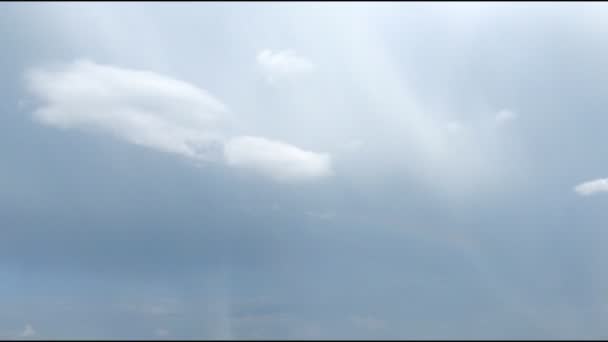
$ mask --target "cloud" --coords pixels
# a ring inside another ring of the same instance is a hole
[[[127,142],[156,150],[175,154],[196,160],[221,160],[223,151],[228,165],[256,170],[271,175],[274,179],[295,181],[316,178],[327,175],[330,168],[330,160],[328,155],[305,151],[285,143],[273,141],[260,137],[239,137],[229,140],[228,145],[224,146],[228,138],[226,134],[234,120],[225,105],[204,90],[188,83],[151,72],[98,64],[88,60],[78,60],[73,63],[53,68],[33,68],[27,71],[25,76],[28,88],[42,103],[34,112],[34,116],[40,123],[64,129],[75,129],[101,132],[112,135]],[[275,72],[302,72],[311,68],[310,63],[292,53],[281,53],[274,55],[268,51],[260,54],[259,61]]]
[[[33,114],[40,123],[65,129],[93,130],[111,134],[131,143],[161,151],[173,153],[196,159],[208,159],[210,150],[217,149],[217,144],[221,139],[221,130],[227,120],[227,107],[204,90],[187,83],[147,71],[134,70],[99,64],[85,60],[78,60],[73,63],[56,68],[36,68],[26,71],[26,80],[29,90],[44,102]]]
[[[315,69],[315,65],[306,58],[299,56],[292,50],[287,50],[275,52],[267,49],[264,49],[257,54],[257,62],[262,68],[266,74],[268,80],[272,82],[278,78],[283,78],[289,76],[308,73],[313,71]]]
[[[495,119],[496,123],[499,124],[504,124],[517,118],[517,114],[512,111],[507,109],[503,109],[496,114]]]
[[[580,195],[585,196],[592,195],[601,192],[608,192],[608,177],[603,179],[598,179],[582,183],[578,185],[573,190]]]
[[[229,140],[225,146],[224,153],[226,161],[229,165],[240,168],[247,169],[269,176],[274,179],[283,182],[291,182],[308,180],[321,178],[331,175],[331,157],[327,154],[323,154],[307,151],[285,143],[260,137],[248,136],[241,136]]]
[[[19,335],[19,337],[26,338],[33,337],[37,335],[37,333],[34,329],[30,324],[26,324],[25,328],[24,329]]]

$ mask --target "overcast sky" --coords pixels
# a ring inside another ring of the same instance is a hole
[[[220,3],[14,3],[0,5],[0,338],[168,338],[237,339],[280,338],[303,339],[336,338],[608,338],[607,210],[608,200],[608,87],[608,4],[600,3]]]

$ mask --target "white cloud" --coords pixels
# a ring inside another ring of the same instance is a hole
[[[134,70],[99,64],[85,60],[80,60],[57,68],[36,68],[26,71],[26,79],[29,90],[43,102],[34,112],[34,116],[40,123],[64,129],[76,129],[107,133],[131,143],[164,152],[172,153],[196,160],[222,159],[223,152],[228,165],[256,170],[269,174],[275,179],[294,181],[316,178],[327,175],[330,170],[330,160],[328,155],[305,151],[285,143],[273,141],[260,137],[239,137],[228,140],[228,145],[224,146],[227,139],[226,134],[234,122],[226,106],[202,89],[188,83],[147,71]],[[261,60],[281,72],[301,72],[309,67],[304,60],[290,53],[270,56],[262,52]]]
[[[265,48],[257,54],[257,62],[262,68],[266,74],[268,80],[272,82],[279,78],[294,75],[309,73],[315,69],[315,65],[305,57],[299,56],[292,50],[287,50],[274,52]]]
[[[25,328],[24,329],[19,335],[19,337],[26,338],[33,337],[37,335],[37,333],[34,329],[30,324],[26,324]]]
[[[191,158],[204,159],[208,157],[206,149],[214,148],[221,137],[221,130],[227,118],[227,108],[204,90],[187,83],[147,71],[134,70],[99,64],[84,60],[78,60],[73,63],[56,68],[35,68],[26,72],[26,80],[30,91],[44,102],[33,114],[41,123],[65,129],[93,130],[111,134],[131,143],[166,152],[174,153]]]
[[[301,181],[320,178],[331,175],[331,157],[327,154],[323,154],[307,151],[285,143],[260,137],[246,136],[241,136],[229,140],[225,146],[224,153],[226,161],[231,166],[252,170],[271,177],[276,180],[284,182],[288,182]]]
[[[517,114],[516,113],[512,111],[507,109],[503,109],[496,114],[495,119],[496,123],[499,124],[504,124],[517,118]]]
[[[574,191],[583,196],[591,195],[596,193],[603,192],[608,192],[608,178],[603,179],[598,179],[582,183],[578,185],[574,188]]]

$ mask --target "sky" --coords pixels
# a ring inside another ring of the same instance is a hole
[[[478,339],[563,339],[608,338],[607,211],[608,193],[607,124],[608,5],[603,3],[333,2],[29,3],[0,3],[0,338],[11,339]]]

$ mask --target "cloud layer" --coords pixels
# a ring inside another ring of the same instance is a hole
[[[226,106],[204,90],[190,84],[151,72],[135,70],[97,64],[83,59],[55,69],[35,68],[26,72],[26,79],[29,90],[44,102],[33,114],[40,123],[64,129],[76,129],[108,133],[125,141],[157,150],[176,154],[197,160],[220,159],[223,152],[228,165],[252,170],[266,174],[277,180],[286,181],[298,181],[330,175],[330,159],[328,155],[305,151],[289,144],[258,137],[243,136],[230,139],[225,134],[232,121]],[[263,59],[282,72],[307,69],[307,63],[287,53],[281,57],[263,55]]]

